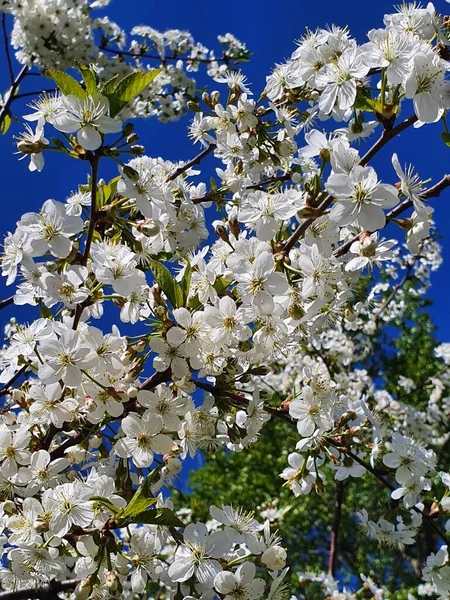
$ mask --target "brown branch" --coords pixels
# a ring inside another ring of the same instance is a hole
[[[195,157],[189,161],[185,163],[179,167],[169,176],[167,181],[172,181],[176,179],[176,178],[184,173],[188,170],[193,166],[199,164],[203,158],[210,154],[215,148],[215,144],[211,144],[207,147]]]
[[[29,70],[29,66],[25,65],[21,70],[13,82],[8,92],[8,96],[0,111],[0,129],[5,119],[10,113],[10,106],[15,98],[15,93],[23,79]]]
[[[344,482],[336,480],[336,494],[334,504],[334,508],[331,532],[329,556],[328,569],[328,573],[334,578],[336,570],[338,551],[338,541],[342,515],[342,507],[344,496]]]
[[[378,140],[370,149],[364,156],[359,163],[361,166],[365,166],[392,138],[399,134],[418,121],[418,117],[414,114],[398,125],[392,129],[384,131]]]
[[[53,580],[47,583],[44,583],[34,588],[27,588],[15,590],[0,592],[0,600],[25,600],[29,599],[54,600],[57,598],[56,594],[60,592],[72,590],[80,583],[81,579],[72,579],[70,580],[59,581]]]

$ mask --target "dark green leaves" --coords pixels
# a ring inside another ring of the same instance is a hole
[[[444,132],[442,133],[441,134],[441,138],[445,145],[450,147],[450,133]]]

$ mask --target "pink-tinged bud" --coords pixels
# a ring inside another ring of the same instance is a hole
[[[116,573],[113,571],[108,571],[105,575],[105,581],[106,585],[110,591],[114,593],[118,589],[119,583],[120,583]]]
[[[89,577],[79,583],[75,588],[73,595],[74,600],[87,600],[91,594],[93,589],[93,583],[91,577]]]

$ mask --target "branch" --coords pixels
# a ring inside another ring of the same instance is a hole
[[[338,551],[338,539],[341,522],[342,512],[342,507],[344,496],[344,482],[336,480],[336,495],[334,505],[334,509],[331,534],[329,555],[328,572],[333,578],[335,577]]]
[[[10,112],[10,106],[15,98],[15,93],[19,86],[21,82],[29,70],[29,66],[25,65],[21,70],[13,82],[7,94],[7,99],[2,107],[0,111],[0,129],[6,117]]]
[[[0,389],[0,396],[2,396],[8,393],[9,389],[25,372],[28,367],[28,365],[23,365],[19,371]]]
[[[446,188],[450,187],[450,174],[446,174],[438,183],[424,191],[421,195],[421,200],[428,200],[439,196]],[[386,219],[390,220],[394,219],[413,206],[412,200],[405,200],[393,209],[386,215]],[[360,234],[358,234],[343,244],[333,252],[334,256],[338,257],[342,256],[348,252],[352,244],[359,239]]]
[[[395,488],[388,480],[369,464],[367,463],[358,456],[346,448],[338,447],[338,449],[346,454],[356,462],[362,466],[381,482],[386,487],[392,492]],[[450,541],[445,534],[434,522],[432,518],[415,506],[411,508],[419,514],[421,514],[426,522],[443,541],[448,545]]]
[[[188,170],[193,166],[199,164],[203,158],[210,154],[215,148],[215,144],[211,144],[207,147],[195,157],[189,161],[185,163],[179,167],[169,176],[167,181],[172,181],[176,179],[176,178],[184,173]]]
[[[9,49],[9,45],[6,24],[6,14],[4,11],[2,14],[2,27],[4,43],[4,47],[7,60],[8,67],[10,78],[11,86],[14,82],[14,76],[12,64],[11,57]]]
[[[403,131],[418,121],[418,117],[414,114],[391,130],[384,130],[382,134],[376,143],[370,149],[364,156],[359,163],[361,166],[365,166],[390,140]]]
[[[72,590],[80,583],[81,579],[70,579],[72,580],[58,581],[54,580],[43,584],[34,588],[26,588],[13,591],[8,591],[0,592],[0,600],[26,600],[30,599],[51,600],[55,600],[57,593],[64,591]]]
[[[15,297],[14,295],[0,301],[0,310],[9,306],[14,303],[14,297]]]
[[[80,263],[82,266],[86,266],[88,261],[94,233],[98,216],[97,205],[97,192],[98,170],[100,155],[96,154],[90,161],[91,167],[91,205],[89,227],[84,252]],[[80,304],[76,307],[73,324],[73,329],[76,330],[78,326],[84,307]]]
[[[170,61],[197,62],[201,63],[210,64],[214,62],[228,62],[228,57],[224,55],[222,57],[218,58],[209,59],[205,58],[199,58],[176,56],[166,56],[162,57],[159,55],[153,55],[142,52],[136,53],[129,51],[116,50],[112,48],[104,47],[99,50],[114,54],[122,56],[127,56],[136,59],[136,60],[142,58],[161,61],[163,63],[166,61]]]

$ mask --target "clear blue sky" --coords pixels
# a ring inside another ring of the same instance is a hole
[[[352,0],[309,2],[302,0],[279,0],[275,2],[256,0],[229,0],[221,4],[204,0],[163,2],[151,0],[112,0],[106,13],[128,31],[137,24],[146,24],[160,30],[171,28],[188,29],[196,39],[211,48],[217,48],[216,35],[231,32],[244,42],[254,54],[250,63],[242,67],[256,95],[261,91],[273,65],[289,57],[295,47],[294,40],[300,38],[307,26],[311,29],[329,24],[349,25],[352,34],[360,42],[364,41],[367,30],[382,26],[383,14],[393,11],[393,2],[382,0],[366,4]],[[21,124],[12,127],[8,135],[0,140],[0,171],[2,178],[2,233],[14,230],[16,222],[24,212],[38,209],[47,198],[62,200],[81,182],[86,182],[86,165],[52,154],[47,156],[47,165],[41,174],[28,172],[27,161],[19,162],[10,132],[19,133]],[[401,163],[414,162],[424,180],[431,176],[434,182],[450,171],[450,150],[439,141],[440,126],[436,125],[405,133],[383,151],[374,163],[383,179],[392,183],[395,175],[389,163],[392,152],[397,151]],[[198,152],[187,139],[186,130],[189,119],[185,118],[175,124],[161,125],[155,119],[136,122],[136,129],[149,155],[173,160],[188,159]],[[444,341],[450,340],[450,324],[447,318],[448,303],[447,294],[450,271],[450,216],[446,207],[450,204],[450,191],[433,202],[444,243],[444,266],[433,277],[432,299],[434,303],[432,314],[438,329],[438,337]],[[2,312],[2,318],[16,314],[18,320],[30,319],[33,315],[25,307]],[[0,89],[6,89],[8,82],[6,63],[3,55],[0,61]],[[436,9],[444,13],[450,6],[443,0],[436,0]],[[115,167],[109,167],[100,174],[106,177],[116,175]],[[26,108],[17,102],[14,107],[18,114],[24,114]],[[0,298],[9,294],[2,284]],[[212,82],[216,89],[221,86]],[[403,117],[410,116],[405,110]],[[22,90],[29,89],[26,83]]]

